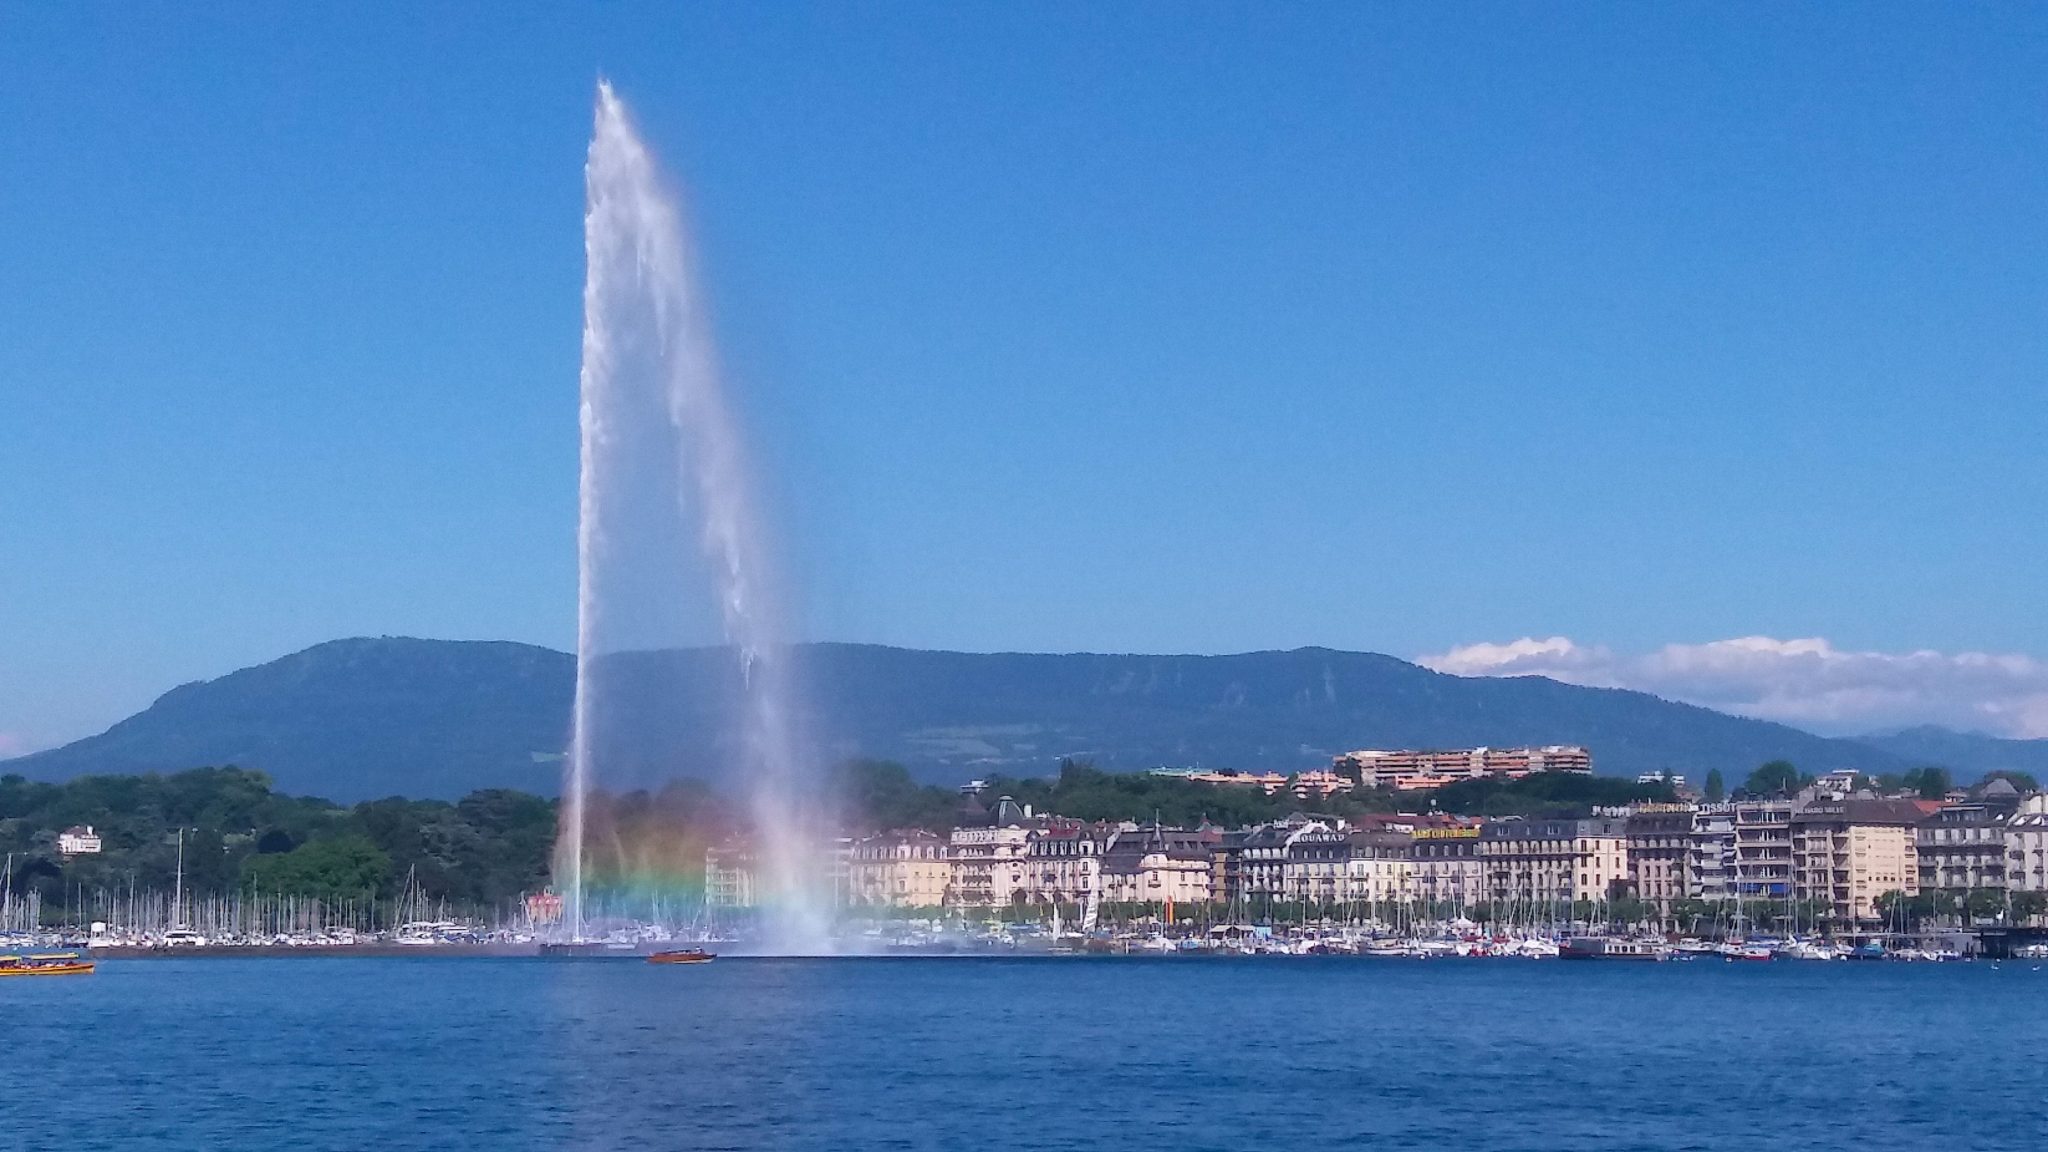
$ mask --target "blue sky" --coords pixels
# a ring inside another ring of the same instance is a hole
[[[1823,6],[1089,5],[579,6],[0,7],[0,752],[92,732],[177,684],[353,633],[572,641],[581,171],[595,77],[610,75],[690,195],[729,369],[768,471],[807,636],[974,649],[1223,651],[1315,644],[1433,656],[1474,672],[1563,651],[1469,649],[1527,637],[1611,656],[1589,680],[1648,684],[1633,656],[1745,637],[1818,638],[1857,658],[1938,654],[1941,701],[1827,717],[1764,706],[1765,680],[1715,703],[1822,725],[1972,716],[2000,692],[2012,734],[2048,734],[2048,624],[2039,556],[2048,481],[2048,13],[2019,6],[1830,9]],[[2022,661],[2013,688],[1951,675],[1970,652]]]

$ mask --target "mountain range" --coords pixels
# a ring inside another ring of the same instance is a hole
[[[1718,767],[1734,782],[1762,761],[1784,758],[1811,772],[1849,766],[1877,773],[1937,761],[1968,777],[1993,768],[2048,768],[2048,741],[2006,741],[1924,728],[1860,740],[1833,739],[1631,691],[1575,686],[1540,677],[1469,678],[1443,674],[1389,656],[1312,648],[1227,655],[983,654],[820,642],[798,646],[789,658],[804,746],[831,760],[861,756],[900,760],[926,781],[1050,773],[1065,756],[1124,771],[1173,764],[1289,771],[1325,765],[1333,754],[1351,749],[1578,743],[1592,748],[1597,772],[1620,776],[1667,769],[1698,779]],[[0,764],[0,771],[45,779],[231,764],[266,770],[283,790],[346,802],[377,796],[453,797],[483,786],[555,791],[574,692],[575,662],[569,654],[524,644],[383,637],[337,640],[208,681],[182,685],[100,735]],[[698,648],[610,655],[596,664],[596,759],[603,784],[630,788],[684,775],[723,781],[742,758],[740,665],[729,648]]]
[[[1971,732],[1958,732],[1941,726],[1925,725],[1892,732],[1858,737],[1861,742],[1915,765],[1941,765],[1953,769],[1963,780],[1997,770],[2019,771],[2048,781],[2048,739],[2007,739]]]

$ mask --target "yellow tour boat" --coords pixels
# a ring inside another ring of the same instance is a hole
[[[0,956],[0,977],[21,976],[77,975],[92,973],[96,967],[93,961],[82,959],[75,953],[53,953],[21,956],[14,955]]]

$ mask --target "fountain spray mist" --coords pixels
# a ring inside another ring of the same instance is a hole
[[[579,937],[584,926],[584,871],[589,792],[602,766],[593,763],[602,678],[595,674],[605,616],[605,565],[612,562],[613,501],[623,500],[621,440],[646,431],[625,426],[638,415],[660,411],[673,447],[673,514],[692,526],[713,575],[722,625],[743,682],[742,760],[757,832],[755,889],[769,950],[810,954],[829,950],[829,894],[824,891],[820,798],[795,735],[792,689],[764,534],[754,502],[742,437],[721,383],[704,302],[677,198],[609,83],[600,82],[586,172],[586,260],[580,418],[578,665],[556,876],[563,877],[565,926]],[[680,571],[668,586],[677,598],[691,594]]]

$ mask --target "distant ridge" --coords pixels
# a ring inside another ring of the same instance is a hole
[[[1050,772],[1064,756],[1089,758],[1107,769],[1138,769],[1165,764],[1293,770],[1325,764],[1332,754],[1355,748],[1581,743],[1593,748],[1598,772],[1622,775],[1669,768],[1697,779],[1716,766],[1735,779],[1766,759],[1785,758],[1812,772],[1844,766],[1886,772],[1906,763],[1890,751],[1627,691],[1576,686],[1538,677],[1463,679],[1387,656],[1312,648],[1215,656],[965,653],[822,642],[798,647],[794,667],[811,709],[803,718],[814,746],[832,759],[866,755],[900,760],[931,781]],[[334,641],[216,679],[180,686],[103,734],[0,764],[0,770],[44,779],[233,763],[266,771],[286,790],[347,801],[393,794],[450,797],[484,786],[554,792],[567,733],[575,663],[569,654],[518,643],[359,637]],[[618,655],[601,665],[607,700],[635,723],[599,750],[607,781],[618,786],[657,783],[676,774],[721,779],[739,758],[729,717],[740,686],[729,650],[702,648]]]
[[[2048,739],[2010,739],[1957,731],[1929,724],[1886,734],[1873,734],[1857,740],[1914,765],[1940,765],[1952,769],[1960,781],[2000,770],[2026,772],[2038,778],[2048,778]]]

